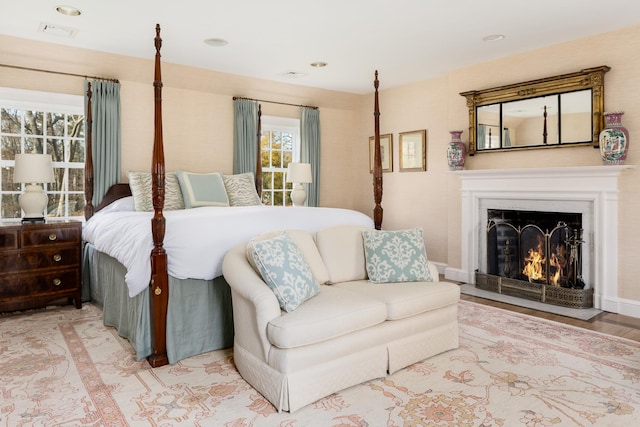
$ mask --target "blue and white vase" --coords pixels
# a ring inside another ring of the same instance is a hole
[[[628,131],[621,123],[621,117],[625,112],[618,111],[618,112],[604,112],[605,126],[599,136],[600,151],[603,162],[610,165],[620,165],[624,164],[627,154],[629,146],[629,135]]]

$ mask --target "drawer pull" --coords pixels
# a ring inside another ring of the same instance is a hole
[[[53,256],[53,260],[56,262],[60,262],[62,260],[62,256],[60,254],[56,254]]]
[[[53,282],[54,286],[60,286],[62,283],[61,279],[57,278],[53,279]]]
[[[50,241],[54,241],[57,240],[57,235],[54,233],[50,233],[48,237]]]

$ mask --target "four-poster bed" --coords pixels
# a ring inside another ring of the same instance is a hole
[[[131,212],[128,201],[132,193],[129,184],[116,184],[110,188],[99,205],[93,207],[93,162],[91,154],[86,156],[85,196],[87,203],[85,210],[85,267],[83,291],[103,307],[105,325],[116,326],[120,335],[127,337],[134,347],[138,359],[145,357],[154,368],[203,352],[232,345],[233,335],[229,289],[221,274],[221,258],[228,247],[265,231],[295,227],[312,231],[336,224],[354,224],[379,228],[382,220],[382,172],[379,142],[377,72],[375,82],[376,164],[374,168],[375,224],[368,216],[354,211],[330,208],[292,208],[259,206],[225,207],[201,207],[182,211],[165,211],[165,169],[162,127],[162,88],[160,52],[161,47],[160,28],[157,24],[155,37],[154,104],[154,137],[151,173],[153,212]],[[142,258],[143,262],[121,258],[122,249],[109,247],[113,241],[124,241],[131,258]],[[87,117],[87,154],[92,152],[90,88]],[[261,164],[259,150],[255,176],[255,190],[261,192]],[[202,257],[203,253],[211,256],[197,266],[186,266],[188,259]],[[177,244],[177,235],[192,237],[187,249]],[[198,226],[206,215],[207,222],[221,222],[219,228]],[[243,224],[233,226],[230,215]],[[258,126],[258,150],[260,146],[260,126]],[[134,291],[134,276],[138,285]]]

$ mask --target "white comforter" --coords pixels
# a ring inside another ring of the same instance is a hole
[[[252,206],[248,207],[205,207],[163,212],[166,219],[166,230],[164,244],[168,259],[168,273],[177,278],[212,279],[221,275],[223,257],[231,247],[264,232],[283,229],[299,229],[311,232],[334,225],[358,225],[373,227],[373,220],[360,212],[333,208]],[[151,276],[150,255],[153,245],[151,230],[152,212],[117,211],[104,213],[98,212],[85,224],[83,235],[84,240],[93,244],[96,249],[113,257],[126,267],[127,272],[125,277],[130,296],[134,296],[146,289]]]

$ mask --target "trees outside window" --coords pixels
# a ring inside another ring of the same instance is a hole
[[[289,163],[299,161],[300,134],[299,127],[299,119],[263,116],[261,134],[261,153],[263,176],[262,202],[267,205],[284,206],[292,205],[290,194],[292,190],[292,184],[286,182],[286,173]]]
[[[85,203],[84,196],[85,127],[82,96],[75,96],[0,88],[0,163],[2,182],[0,189],[0,219],[20,218],[22,214],[18,202],[18,197],[24,190],[24,184],[14,183],[13,178],[16,154],[24,153],[51,154],[53,163],[55,182],[42,184],[48,197],[47,217],[64,218],[83,217]]]

